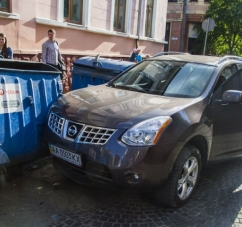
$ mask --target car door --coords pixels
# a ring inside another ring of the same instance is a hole
[[[213,125],[213,133],[211,155],[210,159],[218,159],[226,157],[235,156],[242,153],[242,104],[231,104],[222,102],[222,96],[225,91],[230,90],[237,90],[242,91],[242,69],[232,75],[218,88],[214,94],[211,99],[211,113]]]

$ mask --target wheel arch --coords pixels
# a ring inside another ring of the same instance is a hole
[[[201,173],[204,173],[204,171],[206,168],[209,152],[209,148],[208,143],[205,137],[201,135],[196,135],[198,136],[195,136],[188,141],[185,146],[187,145],[191,145],[197,148],[199,151],[201,155],[202,164],[201,169]]]

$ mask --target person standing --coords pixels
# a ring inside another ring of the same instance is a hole
[[[130,60],[128,61],[132,62],[135,62],[136,52],[136,48],[134,48],[131,54]]]
[[[56,31],[53,29],[49,29],[48,32],[48,40],[43,43],[42,46],[42,62],[50,65],[61,71],[63,71],[62,70],[59,65],[64,65],[64,62],[62,61],[62,57],[59,50],[59,46],[58,43],[55,38],[56,36]]]
[[[9,48],[7,45],[7,37],[2,33],[0,33],[0,57],[3,58],[9,59],[13,59],[13,52],[10,46]]]
[[[142,61],[142,56],[140,54],[140,48],[137,48],[136,53],[135,62],[137,63],[141,61]]]

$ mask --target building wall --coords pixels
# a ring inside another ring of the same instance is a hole
[[[180,51],[181,39],[182,16],[183,8],[183,1],[179,1],[177,2],[170,2],[168,3],[167,14],[167,22],[171,23],[171,32],[169,40],[169,51]],[[196,2],[191,2],[187,0],[186,21],[185,34],[184,48],[184,52],[188,52],[188,41],[189,37],[188,32],[189,25],[192,24],[202,23],[203,20],[209,5],[209,3],[208,2],[204,2],[204,0],[199,0]]]
[[[159,37],[157,38],[161,39],[163,38],[165,34],[164,33],[166,25],[166,21],[167,7],[168,3],[163,1],[158,1],[157,4],[157,8],[161,9],[160,11],[156,13],[156,32],[155,37]]]
[[[138,15],[137,10],[139,7],[139,0],[133,0],[131,4],[132,4],[131,7],[132,11],[131,9],[131,18],[130,33],[134,35],[137,35],[138,19]],[[141,19],[140,23],[143,24],[144,21],[143,16],[144,15],[141,15]],[[143,2],[143,7],[144,5],[144,0]],[[143,34],[143,29],[141,30],[142,32]]]
[[[101,29],[109,30],[111,21],[110,19],[111,17],[111,10],[112,4],[111,0],[101,0],[97,1],[92,1],[91,4],[91,21],[90,26],[93,27]]]
[[[173,21],[171,24],[170,38],[169,43],[169,50],[172,51],[180,51],[180,47],[181,33],[180,28],[181,30],[181,21]]]
[[[90,55],[94,56],[99,54],[103,57],[108,57],[116,59],[128,60],[131,52],[138,44],[141,49],[141,53],[144,57],[147,54],[153,55],[163,50],[165,42],[165,35],[167,0],[154,0],[155,4],[154,8],[155,10],[153,18],[153,34],[151,38],[144,36],[145,32],[145,7],[148,0],[143,0],[140,24],[139,42],[137,42],[138,36],[137,32],[138,26],[138,20],[139,0],[126,0],[126,20],[124,32],[117,32],[113,30],[113,18],[114,0],[84,0],[83,21],[82,25],[79,25],[65,22],[63,16],[63,4],[64,0],[10,0],[10,13],[0,12],[0,32],[3,32],[7,36],[8,44],[14,51],[14,58],[17,60],[42,61],[42,45],[47,39],[47,32],[51,27],[56,30],[59,44],[63,59],[67,67],[64,77],[63,82],[65,92],[71,89],[71,71],[73,62],[80,57]]]
[[[95,55],[100,52],[102,56],[117,57],[129,57],[131,50],[136,46],[138,19],[139,0],[126,0],[127,4],[126,19],[130,24],[126,24],[125,32],[117,32],[112,29],[113,22],[112,15],[112,8],[114,4],[114,0],[83,0],[86,8],[84,9],[83,24],[79,25],[64,22],[63,14],[61,6],[64,0],[10,0],[11,4],[11,12],[7,14],[0,14],[0,30],[7,34],[9,46],[11,46],[15,54],[36,54],[40,53],[42,44],[47,38],[47,29],[54,28],[57,32],[57,39],[60,44],[62,54],[88,55]],[[167,0],[154,0],[156,3],[156,13],[154,33],[152,38],[144,37],[145,15],[145,8],[147,0],[143,0],[141,17],[140,42],[141,53],[144,55],[148,54],[152,55],[157,53],[157,49],[162,50],[164,45]]]
[[[56,20],[57,18],[57,1],[59,0],[36,0],[36,8],[35,6],[36,12],[36,16],[45,18],[49,18],[53,20]],[[18,0],[18,2],[21,2],[23,0]],[[35,1],[30,1],[33,2]]]

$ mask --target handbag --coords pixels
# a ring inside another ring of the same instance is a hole
[[[59,61],[58,62],[58,66],[59,70],[63,72],[64,71],[66,71],[66,68],[63,62]]]

